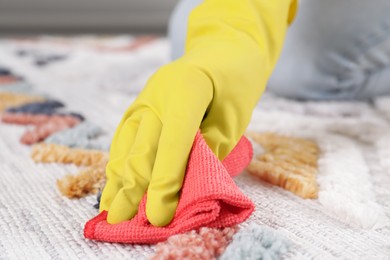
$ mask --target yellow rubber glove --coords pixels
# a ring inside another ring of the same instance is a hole
[[[106,169],[107,183],[102,195],[100,210],[108,211],[107,221],[112,224],[131,219],[137,213],[139,202],[147,191],[146,215],[150,223],[156,226],[163,226],[169,224],[175,213],[189,155],[196,132],[200,129],[207,143],[221,161],[234,147],[244,132],[250,120],[252,112],[266,84],[281,49],[288,23],[292,19],[296,6],[294,0],[206,0],[191,13],[187,38],[186,53],[182,58],[163,67],[154,74],[133,104],[129,107],[116,131],[110,150],[110,159]]]

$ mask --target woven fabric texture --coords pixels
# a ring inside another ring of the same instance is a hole
[[[254,210],[254,205],[238,188],[224,166],[212,152],[199,132],[198,132],[195,138],[193,146],[190,154],[182,190],[176,213],[172,222],[164,228],[152,226],[147,220],[145,211],[146,197],[141,201],[137,215],[132,220],[113,225],[106,223],[107,212],[104,211],[87,223],[84,230],[85,237],[91,239],[110,242],[133,243],[154,243],[163,241],[173,235],[186,232],[203,227],[214,227],[219,228],[232,226],[240,223],[247,219]],[[247,139],[243,137],[236,146],[234,155],[242,154],[240,161],[233,157],[233,163],[228,163],[231,169],[241,169],[248,165],[252,157],[252,150],[251,145]],[[224,160],[229,161],[230,155]]]
[[[390,97],[381,97],[371,102],[304,102],[292,101],[266,94],[261,99],[253,115],[249,130],[260,132],[273,132],[294,137],[309,138],[317,142],[321,150],[318,173],[319,194],[316,200],[305,200],[279,188],[260,181],[244,172],[233,179],[240,190],[255,203],[255,211],[239,228],[244,228],[252,222],[273,228],[293,243],[284,258],[296,260],[315,259],[389,259],[390,251],[390,133]],[[68,199],[57,190],[56,181],[69,173],[77,173],[80,169],[73,165],[35,163],[30,159],[31,148],[20,144],[18,139],[26,131],[24,126],[0,124],[0,259],[146,259],[154,254],[155,246],[97,242],[83,238],[84,224],[98,213],[93,207],[97,197],[91,196],[81,199]],[[0,40],[0,63],[28,80],[34,91],[65,103],[67,109],[80,113],[103,129],[111,137],[125,110],[131,103],[152,72],[168,61],[168,45],[164,39],[158,39],[132,52],[107,53],[91,51],[87,46],[97,43],[118,47],[125,42],[131,42],[136,38],[126,35],[112,38],[92,37],[60,38],[46,37],[32,41],[13,39]],[[16,56],[16,51],[36,49],[54,53],[70,53],[69,59],[42,67],[36,67],[27,59]],[[4,104],[22,104],[27,99],[5,101],[10,96],[0,93],[0,110],[4,110]],[[42,100],[35,98],[31,101]]]

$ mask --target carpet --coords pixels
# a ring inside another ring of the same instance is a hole
[[[271,227],[292,242],[290,250],[284,255],[284,259],[390,259],[390,97],[383,97],[367,102],[301,102],[285,99],[265,93],[253,114],[249,130],[274,133],[315,140],[321,149],[318,178],[319,190],[318,199],[305,200],[284,190],[261,181],[245,172],[234,179],[237,185],[256,205],[255,213],[241,227],[246,227],[254,223]],[[4,38],[0,40],[0,65],[6,66],[27,80],[34,91],[61,101],[72,111],[81,113],[111,136],[120,120],[122,114],[138,93],[149,76],[160,66],[168,61],[169,54],[167,41],[162,38],[156,38],[132,48],[125,48],[137,40],[133,36],[111,37],[74,37]],[[95,195],[80,199],[68,199],[61,195],[56,186],[56,180],[67,174],[79,171],[75,166],[54,164],[35,164],[30,157],[30,148],[19,143],[24,127],[0,124],[0,259],[146,259],[154,254],[155,246],[126,245],[95,242],[83,238],[83,225],[98,212],[92,207],[96,202]],[[44,64],[36,62],[37,58],[48,57]],[[63,58],[50,60],[51,56]]]

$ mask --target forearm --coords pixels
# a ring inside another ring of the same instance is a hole
[[[288,25],[291,21],[295,13],[296,5],[296,0],[279,0],[275,1],[259,0],[206,0],[192,11],[188,23],[188,28],[186,46],[186,54],[202,48],[214,48],[217,50],[221,43],[236,45],[233,47],[247,48],[252,51],[256,50],[262,58],[263,70],[269,76],[280,54]],[[224,53],[225,56],[230,53]]]
[[[185,55],[177,61],[182,66],[195,66],[207,76],[213,88],[213,100],[207,110],[207,115],[202,122],[203,133],[207,141],[214,138],[208,136],[225,136],[222,141],[213,146],[212,142],[207,143],[221,160],[230,152],[249,124],[252,112],[265,88],[267,82],[281,50],[288,25],[291,0],[266,1],[262,0],[207,0],[192,12],[189,19],[186,50]],[[217,122],[218,127],[208,128],[207,125],[212,125]]]

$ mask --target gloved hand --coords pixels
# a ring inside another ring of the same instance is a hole
[[[161,68],[151,77],[146,86],[125,114],[116,132],[111,146],[110,157],[106,170],[107,182],[102,195],[100,211],[108,211],[107,222],[113,224],[130,219],[137,213],[139,202],[147,191],[146,215],[152,225],[161,226],[169,224],[175,213],[190,151],[195,135],[199,128],[206,141],[217,157],[221,160],[232,150],[244,132],[250,120],[252,112],[264,88],[281,49],[288,22],[295,11],[290,12],[291,0],[206,0],[190,15],[187,39],[186,54],[181,58]]]

